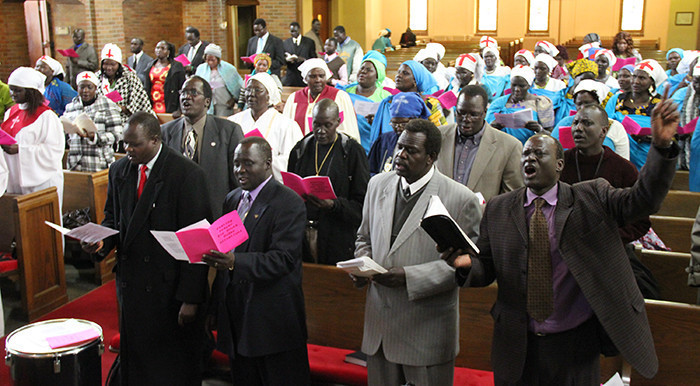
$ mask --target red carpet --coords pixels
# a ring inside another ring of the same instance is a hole
[[[107,347],[112,336],[118,332],[117,307],[115,285],[114,281],[111,281],[106,284],[59,308],[39,319],[44,320],[63,318],[75,318],[88,320],[96,323],[102,326],[105,346]],[[102,371],[103,383],[117,354],[108,351],[106,347],[101,359],[102,361]],[[9,385],[11,381],[10,376],[9,367],[2,363],[0,366],[0,385]],[[4,336],[0,342],[0,347],[4,357],[5,347],[5,340]]]

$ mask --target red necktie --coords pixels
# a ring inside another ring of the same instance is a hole
[[[140,177],[137,192],[137,198],[140,198],[147,180],[146,170],[148,169],[147,165],[143,164],[145,165],[141,165],[140,170]]]

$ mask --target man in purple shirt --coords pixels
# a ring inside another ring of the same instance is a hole
[[[306,221],[305,205],[299,195],[272,178],[272,153],[269,143],[261,137],[250,137],[242,140],[234,152],[234,174],[240,187],[229,193],[223,204],[225,214],[236,209],[249,235],[248,240],[231,251],[211,251],[203,256],[203,261],[218,270],[213,286],[208,328],[217,328],[217,348],[229,355],[233,382],[237,385],[308,385],[310,381],[306,341],[307,335],[303,294],[301,286],[302,264],[302,243]]]
[[[473,257],[451,249],[443,252],[443,258],[456,268],[456,278],[460,285],[478,287],[498,281],[498,297],[492,311],[495,323],[492,350],[495,385],[592,385],[600,383],[600,354],[610,354],[617,351],[642,375],[649,378],[657,373],[658,363],[641,293],[638,289],[617,226],[656,212],[671,185],[679,149],[672,140],[679,121],[676,105],[664,96],[664,101],[658,104],[652,114],[652,149],[638,181],[631,189],[616,189],[601,178],[572,185],[558,181],[565,162],[562,147],[555,139],[547,135],[537,135],[530,138],[522,149],[521,166],[525,187],[493,198],[486,206],[477,243],[481,254]]]

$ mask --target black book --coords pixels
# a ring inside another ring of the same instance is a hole
[[[360,351],[356,351],[349,354],[347,354],[344,360],[345,362],[358,365],[360,366],[367,367],[367,361],[366,363],[367,358],[366,354]]]
[[[438,196],[432,195],[430,199],[429,203],[420,225],[431,237],[442,251],[451,247],[456,250],[460,249],[473,256],[479,255],[479,249],[469,238],[451,216]]]

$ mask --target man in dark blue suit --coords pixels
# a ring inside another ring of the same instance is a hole
[[[251,56],[255,54],[263,52],[269,54],[272,60],[270,64],[270,69],[271,73],[280,76],[281,67],[286,63],[285,58],[285,52],[283,42],[281,39],[269,33],[264,19],[259,18],[254,20],[253,25],[253,30],[254,36],[249,39],[247,47],[246,55]],[[249,68],[253,68],[253,65],[249,65]],[[262,44],[262,49],[259,45]]]
[[[218,327],[217,347],[230,356],[233,381],[234,385],[306,385],[310,384],[304,302],[301,284],[302,270],[302,247],[306,218],[304,203],[298,195],[272,178],[272,155],[270,145],[262,137],[249,137],[241,141],[234,153],[234,173],[240,187],[229,193],[224,203],[224,214],[237,209],[250,238],[232,251],[213,251],[203,256],[203,261],[218,270],[213,289],[208,328]]]

